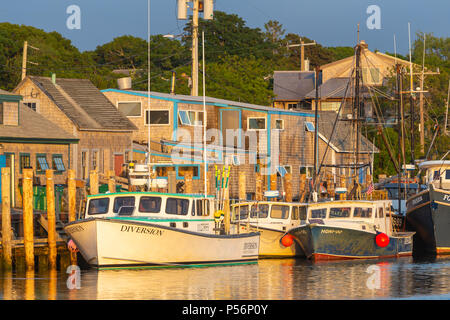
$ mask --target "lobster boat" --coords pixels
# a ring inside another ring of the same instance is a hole
[[[425,183],[428,185],[427,189],[412,196],[408,199],[406,205],[407,209],[406,216],[406,229],[412,231],[416,232],[413,238],[414,252],[414,256],[426,256],[444,254],[450,254],[450,161],[439,160],[421,162],[419,169],[425,171]]]
[[[412,254],[412,237],[415,232],[402,232],[395,229],[392,222],[391,200],[339,200],[314,203],[309,203],[307,211],[307,223],[294,228],[288,231],[300,245],[308,259],[314,260],[359,259],[382,258],[405,256]]]
[[[214,220],[214,198],[209,196],[150,192],[126,192],[122,193],[109,193],[88,196],[84,218],[65,225],[64,230],[71,238],[88,264],[99,269],[109,268],[156,267],[205,266],[216,265],[253,263],[257,262],[259,251],[259,233],[254,232],[234,234],[224,234],[221,224],[223,220]]]
[[[231,206],[232,218],[231,226],[238,232],[260,232],[260,247],[259,252],[260,258],[304,257],[305,254],[299,244],[295,242],[290,234],[288,234],[288,230],[306,223],[306,215],[307,205],[301,203],[262,201],[254,202],[242,202]]]

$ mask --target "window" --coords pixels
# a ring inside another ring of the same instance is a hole
[[[169,110],[151,110],[150,113],[150,124],[153,125],[167,125],[170,123],[169,118]],[[149,110],[146,110],[146,114],[145,123],[147,126],[149,123]]]
[[[122,112],[125,116],[130,117],[140,117],[141,115],[141,102],[117,102],[118,110]]]
[[[280,119],[276,119],[275,122],[275,129],[280,130],[284,130],[284,120]]]
[[[199,199],[195,201],[196,203],[196,215],[199,216],[209,216],[210,213],[209,202],[208,200],[203,200]]]
[[[22,170],[25,168],[31,168],[30,158],[30,154],[21,153],[19,157],[20,167],[20,173],[22,173]]]
[[[45,173],[46,172],[44,171],[49,169],[49,166],[45,154],[37,154],[36,157],[36,173],[39,174]]]
[[[63,156],[59,154],[56,154],[52,155],[52,167],[54,171],[55,169],[55,173],[61,173],[65,171],[65,167],[63,161]]]
[[[167,214],[186,215],[187,215],[189,207],[189,200],[185,199],[173,198],[168,198],[166,203],[166,207],[165,211]]]
[[[384,212],[383,208],[379,208],[378,211],[378,218],[383,218],[384,216]]]
[[[450,180],[450,170],[446,170],[445,178],[446,180]]]
[[[315,127],[313,123],[311,122],[305,122],[305,130],[309,132],[313,132],[315,131]]]
[[[159,197],[141,197],[140,200],[139,208],[139,212],[148,213],[159,213],[161,208],[161,198]]]
[[[354,210],[353,217],[368,218],[370,218],[372,214],[372,208],[361,208],[357,207],[359,208],[354,208]]]
[[[342,208],[332,208],[330,209],[329,218],[343,218],[350,217],[350,213],[351,209],[350,207],[344,207]]]
[[[195,111],[179,110],[178,113],[180,124],[184,125],[197,126],[201,126],[204,122],[204,115],[202,111]]]
[[[287,107],[289,110],[298,108],[298,103],[289,103],[288,102]]]
[[[306,220],[307,218],[307,210],[306,206],[303,206],[299,207],[299,214],[300,220]]]
[[[247,124],[247,129],[250,130],[266,130],[266,118],[250,118],[249,116]]]
[[[246,219],[248,218],[249,210],[249,209],[248,205],[238,206],[239,217],[236,218],[240,220]]]
[[[89,201],[88,210],[88,214],[90,215],[99,214],[103,214],[108,212],[109,202],[109,198],[100,198],[98,199],[93,199]]]
[[[175,167],[171,166],[155,166],[154,168],[156,172],[157,176],[157,178],[167,178],[170,171],[175,171]]]
[[[182,178],[184,179],[186,172],[191,171],[192,173],[193,178],[199,179],[200,178],[199,173],[199,166],[195,165],[197,166],[179,166],[177,169],[177,178]]]
[[[24,102],[23,104],[28,107],[34,111],[36,111],[37,107],[36,109],[36,103],[34,102]]]
[[[116,197],[114,200],[113,212],[118,214],[121,215],[132,215],[133,212],[135,207],[135,197]]]
[[[311,218],[325,219],[326,218],[326,214],[327,210],[326,208],[321,208],[323,209],[317,209],[311,210]]]
[[[289,206],[275,205],[273,205],[272,204],[270,217],[272,218],[281,219],[287,219],[289,216]]]
[[[99,163],[98,155],[98,151],[94,150],[93,152],[92,150],[92,170],[98,170],[98,161]]]
[[[292,214],[291,219],[294,220],[299,220],[299,208],[297,207],[292,207]]]
[[[269,205],[265,204],[260,204],[256,205],[253,205],[251,209],[251,218],[266,218],[268,217]]]
[[[299,170],[300,174],[306,174],[306,178],[312,178],[313,174],[313,172],[314,168],[311,166],[300,166]]]

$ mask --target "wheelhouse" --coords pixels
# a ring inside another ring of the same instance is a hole
[[[238,204],[232,205],[232,220],[236,222],[252,222],[282,224],[288,224],[294,222],[300,223],[302,221],[306,221],[306,204],[281,202],[244,202]]]

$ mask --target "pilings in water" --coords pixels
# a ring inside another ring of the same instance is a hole
[[[12,259],[11,226],[10,203],[10,167],[5,167],[1,169],[1,180],[2,186],[1,190],[2,194],[2,234],[3,264],[3,268],[8,271],[12,269]]]
[[[53,170],[46,170],[46,187],[47,209],[47,216],[48,226],[47,230],[48,236],[48,245],[49,249],[48,262],[50,269],[56,269],[57,260],[56,262],[57,255],[56,242],[56,227],[55,204],[54,189]]]
[[[26,269],[29,271],[34,269],[34,237],[33,214],[33,169],[23,169],[23,218],[24,240],[25,259]]]

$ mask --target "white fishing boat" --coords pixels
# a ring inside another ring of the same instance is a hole
[[[111,193],[88,196],[84,219],[69,223],[63,228],[75,243],[81,254],[90,266],[101,268],[164,266],[198,266],[220,264],[232,264],[253,263],[258,260],[260,233],[223,234],[219,225],[221,221],[214,219],[214,198],[210,196],[148,192],[127,192],[125,193]]]
[[[308,222],[288,231],[300,245],[309,259],[316,260],[353,259],[384,258],[412,255],[412,237],[415,232],[404,232],[397,230],[393,224],[391,206],[391,200],[341,200],[337,201],[328,201],[308,204],[307,217]]]
[[[297,227],[306,223],[306,204],[286,202],[260,201],[244,202],[232,205],[232,226],[236,232],[258,232],[261,234],[260,239],[260,246],[259,253],[260,257],[269,258],[294,257],[304,257],[305,255],[298,243],[294,241],[292,236],[287,233],[290,229]]]

